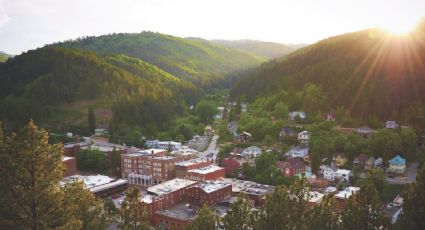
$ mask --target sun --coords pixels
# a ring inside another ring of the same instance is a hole
[[[419,20],[417,19],[404,18],[402,19],[398,18],[398,20],[390,20],[380,27],[392,34],[397,35],[404,35],[408,34],[413,31],[416,27],[418,23]]]

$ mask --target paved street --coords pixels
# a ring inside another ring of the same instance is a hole
[[[389,178],[386,179],[389,183],[394,184],[405,184],[414,182],[416,180],[416,176],[418,168],[418,163],[412,163],[408,165],[407,173],[407,177]]]
[[[212,158],[215,160],[215,158],[218,152],[217,143],[218,137],[219,137],[218,135],[214,135],[208,147],[205,151],[200,153],[200,157],[207,157],[210,153],[214,153],[213,154]]]

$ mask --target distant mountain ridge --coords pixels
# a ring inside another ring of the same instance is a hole
[[[55,46],[93,51],[102,54],[123,54],[130,57],[138,58],[144,61],[157,66],[179,78],[191,81],[197,85],[206,86],[213,84],[214,82],[222,79],[228,74],[259,65],[264,59],[255,55],[224,47],[205,40],[193,40],[185,39],[163,34],[150,32],[141,32],[143,33],[125,34],[114,34],[95,37],[88,37],[75,40],[57,43]]]
[[[272,59],[282,57],[294,51],[300,47],[296,45],[288,45],[279,43],[269,42],[254,40],[245,39],[243,40],[211,40],[213,42],[226,47],[240,50],[255,54],[264,58],[268,59]]]
[[[244,96],[250,101],[265,96],[275,95],[283,90],[294,92],[300,91],[306,84],[311,83],[318,85],[326,96],[326,106],[322,108],[323,112],[334,110],[339,107],[344,107],[352,114],[363,117],[374,116],[384,119],[398,119],[407,121],[417,119],[425,120],[425,70],[424,66],[425,60],[425,20],[423,20],[416,32],[404,37],[395,36],[378,29],[370,29],[341,35],[329,38],[303,48],[282,58],[267,62],[249,73],[230,90],[233,98]]]

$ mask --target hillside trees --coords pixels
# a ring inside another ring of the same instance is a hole
[[[90,106],[88,110],[88,122],[89,132],[90,134],[94,134],[95,129],[96,127],[95,116],[93,107]]]

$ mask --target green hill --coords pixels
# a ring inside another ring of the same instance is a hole
[[[277,43],[252,40],[211,40],[213,42],[226,47],[236,49],[247,52],[255,54],[262,57],[266,59],[272,59],[282,57],[296,50],[296,49],[284,44]]]
[[[219,80],[223,79],[227,74],[257,65],[264,60],[257,56],[236,50],[227,48],[204,40],[191,40],[150,32],[144,32],[132,34],[114,34],[95,37],[88,37],[71,41],[55,44],[57,46],[87,50],[103,54],[123,54],[130,57],[138,58],[156,66],[168,72],[181,79],[189,80],[197,85],[206,86],[214,85]]]
[[[173,117],[184,112],[187,103],[192,103],[198,99],[200,94],[199,90],[191,83],[177,78],[157,67],[137,59],[121,55],[114,55],[100,56],[91,52],[52,47],[45,47],[19,55],[0,65],[0,119],[5,121],[12,126],[22,124],[27,120],[31,118],[47,127],[57,128],[70,125],[85,126],[87,122],[87,111],[89,106],[94,106],[98,123],[111,121],[115,124],[122,122],[126,124],[143,128],[148,126],[153,130],[164,128]]]
[[[306,96],[298,93],[313,88],[323,94],[324,102],[315,112],[324,112],[344,107],[348,112],[361,118],[372,116],[383,119],[396,119],[411,123],[415,120],[425,121],[425,46],[423,42],[425,38],[425,20],[415,33],[403,37],[390,35],[386,32],[376,29],[372,29],[351,33],[329,38],[299,50],[280,59],[268,62],[251,72],[230,91],[233,98],[242,96],[251,101],[264,96],[276,95],[285,91],[286,98],[294,98],[297,93],[299,101],[292,104],[290,110],[299,107],[308,111],[311,107],[302,102]],[[319,88],[310,87],[312,83]],[[315,103],[310,103],[313,107]]]
[[[5,53],[0,51],[0,63],[4,62],[11,56]]]

